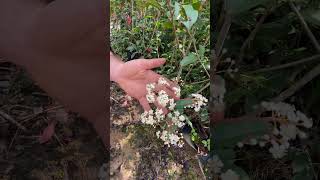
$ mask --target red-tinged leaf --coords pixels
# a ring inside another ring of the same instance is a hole
[[[48,142],[51,139],[54,134],[55,130],[56,121],[53,121],[49,123],[49,124],[43,131],[39,138],[40,145],[41,144]]]
[[[128,25],[130,26],[132,22],[132,20],[130,16],[128,15],[127,14],[126,20]]]

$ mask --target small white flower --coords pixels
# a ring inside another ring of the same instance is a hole
[[[182,140],[182,136],[180,133],[180,137],[177,133],[169,133],[168,131],[164,130],[162,133],[159,131],[156,133],[157,137],[161,139],[164,143],[164,144],[169,146],[170,147],[172,145],[180,147],[183,147],[184,143]]]
[[[238,142],[237,145],[240,149],[241,148],[245,145],[241,142]]]
[[[193,109],[197,112],[199,112],[202,106],[205,106],[208,101],[205,97],[200,94],[191,94],[192,97],[194,97],[194,103],[191,105],[185,106],[189,108],[195,108]]]
[[[280,134],[284,137],[288,138],[289,139],[295,139],[297,134],[297,129],[295,125],[291,124],[281,124],[280,127]]]
[[[146,87],[147,92],[150,93],[155,89],[155,83],[149,83],[151,84],[147,84]]]
[[[286,150],[285,146],[277,144],[278,143],[274,143],[272,147],[269,150],[270,154],[271,153],[275,159],[278,159],[284,157],[286,155],[287,149]]]
[[[260,141],[259,144],[260,147],[265,147],[266,143],[265,141]]]
[[[299,138],[302,139],[306,139],[308,137],[306,133],[302,131],[299,131],[298,134]]]
[[[265,140],[269,140],[270,138],[271,137],[267,134],[265,134],[262,138]]]
[[[154,103],[155,101],[155,94],[153,93],[148,93],[146,96],[147,101],[150,103]]]
[[[156,109],[156,110],[155,114],[158,121],[159,122],[163,120],[165,116],[163,113],[163,110],[161,109]]]
[[[154,115],[154,114],[153,110],[151,110],[146,112],[145,112],[141,114],[141,122],[145,124],[152,125],[154,125],[156,122],[156,120],[153,115]]]
[[[168,82],[166,81],[167,80],[162,77],[161,76],[158,80],[158,84],[161,85],[166,85],[170,86]]]
[[[176,96],[179,97],[180,97],[181,93],[181,88],[179,87],[173,87],[173,90]]]
[[[182,148],[184,144],[184,143],[181,139],[178,143],[178,147]]]
[[[162,132],[158,131],[156,133],[157,138],[160,138],[160,133]]]
[[[240,176],[236,173],[230,169],[228,170],[224,173],[221,174],[221,180],[239,180],[240,178]]]
[[[185,121],[186,117],[185,119],[185,116],[181,115],[180,117],[179,115],[179,120],[181,121]]]
[[[185,124],[185,120],[186,120],[185,116],[180,114],[179,111],[174,111],[173,114],[171,113],[168,114],[169,119],[170,118],[174,125],[178,126],[180,128],[184,126]]]
[[[169,99],[168,95],[164,90],[160,90],[162,91],[159,91],[157,99],[158,102],[161,106],[166,107],[167,103],[168,105]]]
[[[174,99],[169,99],[169,108],[168,106],[169,110],[174,110],[174,109],[176,105],[176,103],[174,103]]]
[[[258,143],[256,139],[255,138],[251,138],[250,141],[251,146],[252,145],[256,145]]]

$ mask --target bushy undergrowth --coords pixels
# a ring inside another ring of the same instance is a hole
[[[170,101],[170,106],[177,106],[168,109],[173,112],[168,114],[168,118],[176,122],[177,127],[173,127],[166,119],[165,125],[161,126],[158,133],[154,135],[156,140],[157,136],[167,144],[177,144],[178,140],[182,138],[181,132],[186,133],[195,144],[199,146],[199,151],[208,153],[209,145],[209,123],[207,107],[205,103],[196,112],[192,112],[182,107],[198,102],[190,95],[195,94],[201,94],[209,98],[209,68],[210,70],[209,57],[210,36],[209,13],[210,7],[209,1],[175,1],[167,0],[157,1],[151,0],[123,1],[113,0],[111,3],[111,33],[111,44],[112,50],[126,61],[142,58],[166,58],[166,63],[162,68],[155,70],[161,75],[178,83],[181,89],[180,95],[183,100],[176,102]],[[166,118],[162,118],[162,112],[158,110],[142,114],[142,120],[144,124],[151,125],[157,127]],[[156,98],[161,98],[169,101],[165,94],[155,94],[150,92],[147,96],[150,103]],[[174,117],[179,111],[179,119]],[[176,136],[173,132],[179,132]]]
[[[320,72],[319,57],[320,50],[319,45],[320,10],[319,1],[313,0],[258,0],[254,1],[238,0],[218,0],[211,10],[214,24],[212,40],[213,48],[212,67],[213,85],[212,92],[213,99],[212,104],[213,120],[214,124],[212,130],[212,156],[208,170],[212,171],[211,178],[236,179],[317,179],[319,172],[319,116],[319,87],[320,80],[318,76]],[[271,167],[262,168],[261,163],[267,164],[271,163]]]

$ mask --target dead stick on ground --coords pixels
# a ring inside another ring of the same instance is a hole
[[[24,126],[12,118],[11,116],[6,113],[2,111],[0,111],[0,116],[1,116],[7,120],[8,121],[16,125],[17,127],[26,132],[27,130]]]

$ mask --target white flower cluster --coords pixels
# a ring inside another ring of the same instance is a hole
[[[150,125],[153,125],[163,120],[165,116],[163,113],[162,109],[156,109],[155,113],[153,110],[151,110],[147,111],[141,114],[141,119],[142,123]]]
[[[184,126],[185,124],[185,120],[186,120],[185,116],[180,114],[179,111],[174,111],[174,113],[169,113],[168,116],[172,121],[174,125],[178,126],[180,128]]]
[[[271,134],[267,134],[257,139],[253,138],[246,142],[240,142],[236,145],[240,148],[245,144],[255,145],[259,144],[260,147],[265,147],[267,143],[271,144],[269,151],[273,156],[273,157],[277,159],[281,158],[285,156],[290,146],[290,141],[294,140],[298,137],[301,139],[305,139],[308,135],[300,128],[311,128],[313,124],[313,120],[301,112],[295,109],[295,107],[289,104],[281,102],[276,103],[272,102],[262,102],[261,105],[266,111],[272,111],[272,119],[271,123],[273,124],[273,130]]]
[[[192,95],[194,101],[193,104],[186,106],[186,108],[195,108],[193,109],[197,112],[199,112],[201,107],[204,106],[205,106],[208,101],[205,97],[200,94],[191,94],[191,97]]]
[[[141,114],[141,122],[144,124],[151,125],[154,127],[157,125],[161,126],[162,132],[158,131],[156,134],[158,138],[165,142],[163,143],[168,146],[172,145],[182,147],[184,143],[183,142],[182,134],[178,133],[177,128],[180,128],[186,125],[186,116],[182,114],[178,111],[174,111],[176,104],[174,99],[169,97],[165,90],[161,90],[156,93],[156,86],[160,86],[165,85],[170,86],[166,79],[160,77],[157,83],[151,83],[146,85],[147,94],[146,98],[149,103],[153,103],[157,102],[160,105],[169,109],[171,112],[165,115],[162,109],[150,110],[145,112]],[[188,107],[194,108],[194,110],[198,112],[202,106],[206,105],[208,101],[206,98],[199,94],[192,94],[193,98],[193,104]],[[181,90],[180,87],[174,87],[173,90],[176,96],[180,97]],[[162,127],[162,124],[166,125]]]
[[[169,148],[171,144],[172,145],[180,147],[180,148],[183,147],[184,144],[182,134],[178,134],[178,132],[172,133],[169,132],[165,130],[161,132],[159,131],[158,130],[156,134],[157,136],[157,137],[161,139],[163,142],[164,140],[164,144],[169,146]]]
[[[151,84],[147,84],[146,87],[147,93],[146,98],[149,103],[155,103],[156,100],[161,106],[165,107],[169,106],[167,107],[171,110],[173,110],[176,104],[174,103],[174,99],[169,98],[168,94],[163,90],[161,90],[158,92],[158,96],[156,96],[156,94],[154,91],[156,87],[156,84],[154,83],[149,83]],[[158,81],[158,85],[168,85],[169,87],[169,84],[164,78],[160,77]],[[180,96],[180,88],[176,87],[174,89],[175,94]]]
[[[311,128],[313,124],[313,120],[309,118],[304,114],[300,111],[296,110],[295,107],[289,104],[281,102],[276,103],[272,102],[263,102],[262,101],[261,106],[268,111],[273,111],[278,116],[285,116],[289,122],[295,124],[306,127],[307,128]]]
[[[220,176],[221,180],[239,180],[240,178],[240,176],[232,170],[230,169],[229,168],[226,172],[222,173],[221,170],[222,169],[224,165],[223,163],[217,155],[214,155],[210,160],[212,161],[213,169],[216,174],[220,174]]]

